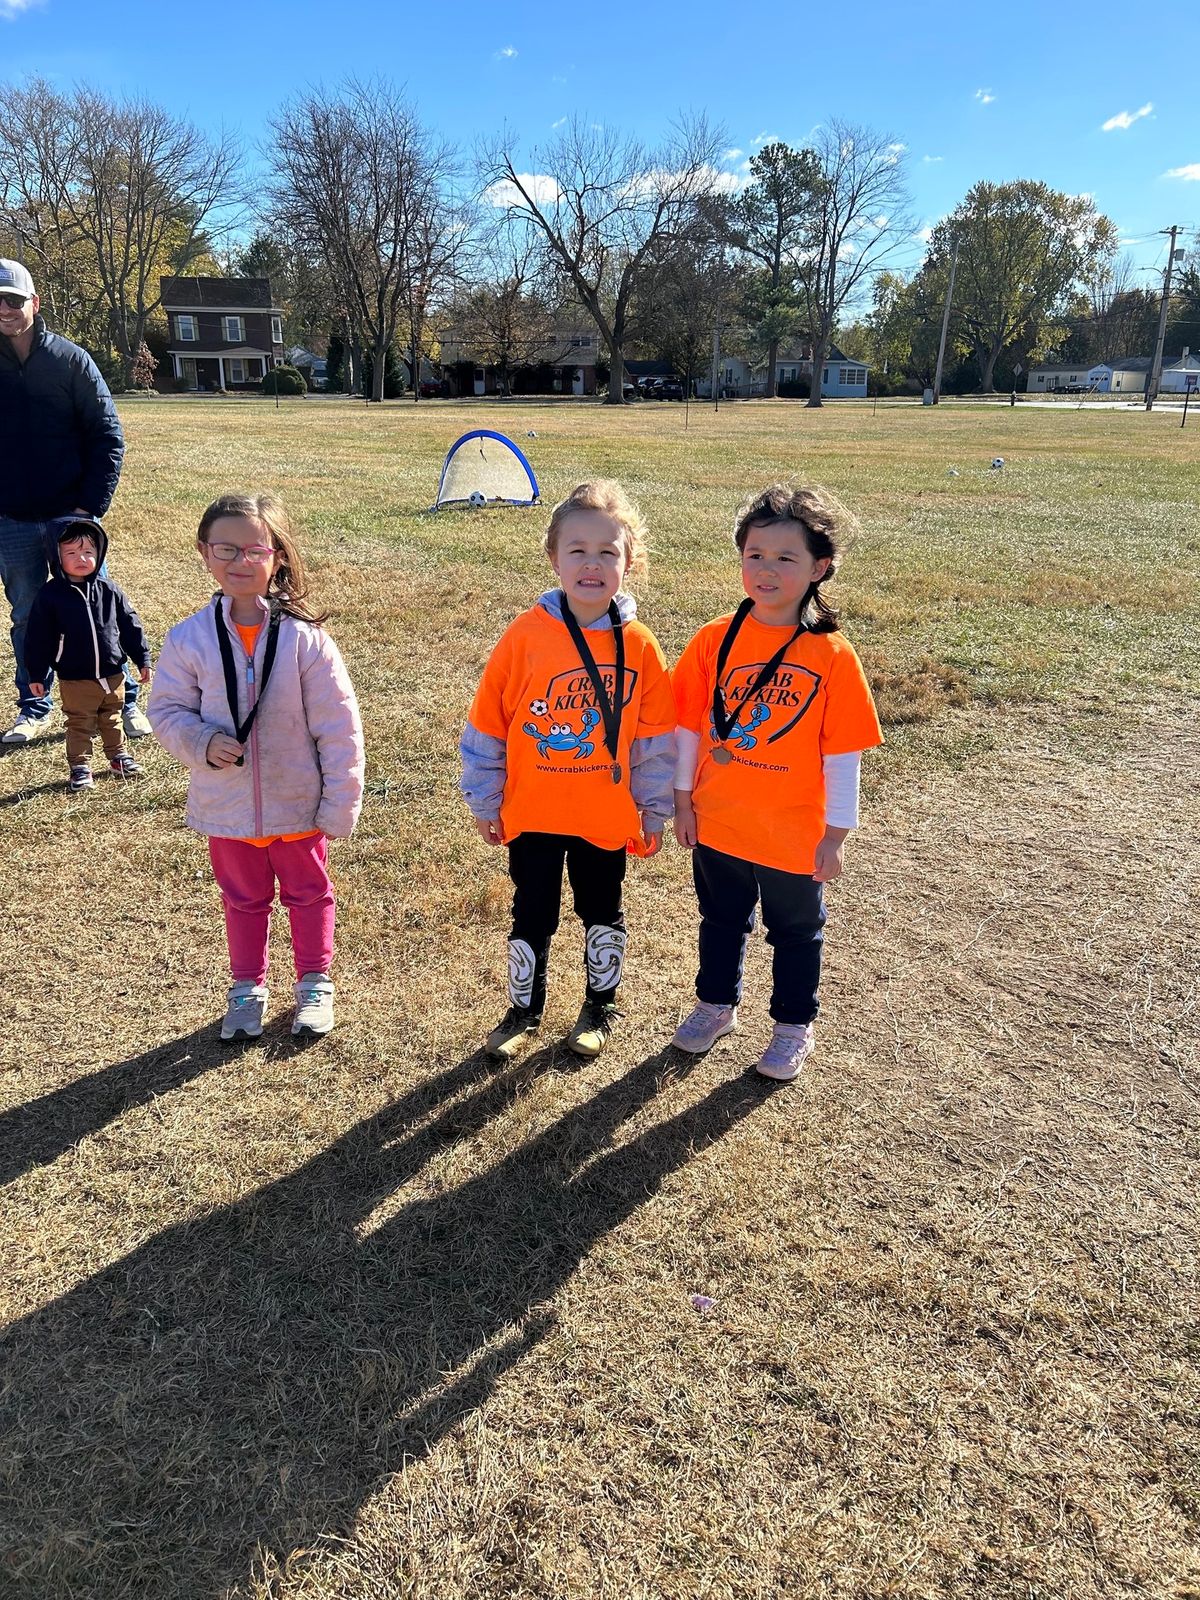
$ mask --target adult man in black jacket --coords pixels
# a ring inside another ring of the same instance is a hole
[[[11,612],[18,706],[16,722],[0,737],[7,744],[25,743],[44,727],[50,708],[48,681],[41,695],[32,694],[24,665],[23,635],[33,598],[49,575],[45,552],[47,522],[60,515],[104,516],[117,486],[124,450],[123,436],[109,390],[91,357],[78,346],[45,328],[31,276],[21,263],[0,257],[0,575]],[[136,703],[137,682],[127,682],[124,730],[134,738],[150,730]]]

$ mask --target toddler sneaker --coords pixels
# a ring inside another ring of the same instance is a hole
[[[736,1030],[738,1025],[736,1007],[719,1005],[699,1001],[689,1016],[680,1025],[671,1041],[674,1047],[692,1054],[702,1054],[708,1051],[718,1039]]]
[[[130,755],[126,752],[121,752],[111,758],[109,762],[110,769],[115,776],[124,779],[131,779],[141,777],[144,770],[140,764]]]
[[[94,779],[90,764],[75,764],[70,767],[68,784],[69,792],[79,792],[94,787]]]
[[[152,727],[147,717],[138,704],[135,702],[124,707],[122,713],[122,722],[124,733],[128,739],[137,739],[149,736],[153,733]]]
[[[619,1014],[615,1003],[585,1000],[577,1020],[567,1038],[567,1045],[576,1054],[591,1059],[600,1055],[612,1031]]]
[[[488,1035],[485,1044],[486,1053],[495,1060],[506,1062],[513,1060],[519,1053],[526,1038],[537,1030],[541,1022],[541,1015],[526,1007],[511,1005],[500,1022]]]
[[[774,1025],[771,1039],[759,1060],[754,1063],[754,1068],[759,1074],[778,1082],[789,1082],[795,1079],[815,1047],[814,1029],[812,1024],[791,1025],[776,1021]]]
[[[221,1025],[220,1039],[227,1042],[239,1039],[252,1039],[260,1037],[263,1031],[263,1020],[268,998],[268,990],[265,984],[243,982],[234,983],[228,991],[227,1009]]]
[[[307,973],[294,986],[296,1007],[291,1030],[293,1035],[321,1036],[330,1032],[335,1024],[333,1007],[334,985],[328,975],[318,972]]]

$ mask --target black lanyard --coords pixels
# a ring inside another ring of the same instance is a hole
[[[230,714],[234,723],[234,736],[239,744],[245,744],[253,725],[266,690],[276,654],[281,614],[276,606],[270,608],[266,646],[261,679],[255,700],[243,722],[239,721],[237,671],[223,613],[222,597],[219,592],[214,598],[215,622]],[[253,663],[251,658],[249,681],[253,681]],[[245,757],[239,756],[234,765],[242,765]]]
[[[605,744],[612,759],[611,772],[614,783],[620,784],[623,774],[618,757],[625,684],[625,655],[622,623],[616,601],[610,601],[607,612],[614,634],[616,660],[614,694],[611,703],[605,690],[602,678],[583,631],[571,610],[565,592],[560,591],[562,616],[592,686],[605,729]]]
[[[735,640],[754,603],[752,599],[748,598],[742,602],[725,632],[718,652],[714,684],[712,709],[714,726],[719,742],[724,743],[733,731],[745,706],[756,698],[778,669],[791,646],[806,630],[806,624],[802,619],[788,639],[759,672],[749,690],[731,717],[727,712],[721,679]]]

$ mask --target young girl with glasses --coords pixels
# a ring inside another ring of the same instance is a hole
[[[289,914],[296,971],[293,1034],[325,1034],[333,1027],[332,963],[335,899],[327,868],[327,839],[349,837],[361,808],[365,768],[362,729],[353,689],[340,654],[308,603],[305,570],[284,506],[272,494],[225,495],[208,506],[198,526],[197,549],[219,590],[207,606],[169,630],[148,709],[158,741],[190,769],[186,823],[208,837],[210,858],[224,904],[232,980],[220,1038],[228,1040],[261,1036],[267,1001],[268,932],[276,885]]]
[[[674,827],[679,844],[691,850],[700,915],[697,1004],[673,1037],[675,1047],[699,1055],[736,1028],[745,951],[759,902],[773,956],[772,1037],[754,1066],[760,1074],[783,1083],[794,1079],[813,1049],[825,917],[823,885],[841,875],[844,838],[857,825],[860,754],[881,742],[881,731],[863,670],[821,588],[834,575],[842,546],[858,525],[827,490],[774,484],[743,506],[733,531],[745,597],[737,611],[705,625],[689,643],[673,674],[678,720]]]

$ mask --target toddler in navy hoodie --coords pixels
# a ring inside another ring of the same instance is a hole
[[[43,695],[52,676],[57,673],[67,726],[66,745],[71,791],[92,788],[91,750],[98,731],[112,772],[121,778],[140,776],[141,768],[125,750],[121,716],[124,698],[123,663],[127,657],[139,670],[142,683],[150,679],[150,654],[142,623],[123,591],[101,572],[107,550],[107,537],[98,520],[76,516],[57,519],[48,524],[46,540],[51,577],[35,597],[27,625],[24,648],[26,669],[33,694]]]

